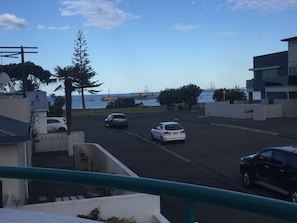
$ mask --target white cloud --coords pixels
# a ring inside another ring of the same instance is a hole
[[[198,25],[186,25],[180,24],[176,24],[171,27],[176,30],[185,32],[190,31],[196,30],[200,28],[200,26]]]
[[[0,26],[2,26],[7,29],[12,30],[19,30],[25,28],[25,23],[26,23],[25,19],[19,18],[12,14],[5,13],[0,15]]]
[[[68,26],[57,27],[55,26],[49,26],[47,27],[43,25],[38,25],[37,28],[43,30],[43,29],[54,30],[67,30],[71,28]]]
[[[280,10],[292,7],[297,6],[297,0],[227,0],[228,3],[230,3],[234,5],[234,9],[254,9],[258,10],[269,11]]]
[[[61,16],[76,16],[76,15],[84,17],[84,26],[90,26],[99,27],[105,29],[113,29],[118,27],[122,25],[126,20],[136,18],[136,17],[129,13],[124,12],[124,11],[117,7],[117,3],[119,3],[119,0],[75,0],[71,1],[67,0],[63,0],[61,4],[65,7],[61,11]]]
[[[45,29],[47,28],[43,25],[38,25],[37,28],[40,29]]]

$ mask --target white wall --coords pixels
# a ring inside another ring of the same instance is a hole
[[[284,99],[275,99],[274,102],[276,104],[281,104],[283,107],[283,117],[290,118],[292,118],[297,117],[297,99],[292,99],[288,100]]]
[[[283,106],[280,104],[255,104],[253,107],[253,119],[256,120],[265,120],[268,118],[279,118],[283,117]]]
[[[125,218],[129,218],[133,217],[137,222],[146,223],[158,222],[154,216],[160,214],[160,197],[152,195],[137,193],[139,194],[135,194],[112,196],[93,198],[83,199],[71,201],[65,201],[44,203],[28,205],[21,206],[20,209],[27,210],[65,215],[72,216],[77,216],[78,214],[87,215],[96,207],[100,212],[99,216],[103,219],[107,219],[112,217]],[[168,222],[164,217],[162,222]],[[157,219],[162,219],[159,215]]]
[[[137,175],[111,154],[101,146],[99,144],[89,143],[85,143],[81,144],[74,144],[73,148],[74,154],[73,153],[74,163],[74,167],[79,170],[97,171],[101,172],[112,173],[117,173],[117,174],[133,176],[137,177]],[[82,159],[82,152],[84,156]]]
[[[253,105],[251,104],[241,104],[237,103],[231,104],[228,102],[217,102],[213,103],[206,103],[205,106],[205,115],[210,116],[222,117],[235,118],[243,119],[252,118],[253,112],[252,114],[253,109]]]
[[[32,121],[35,123],[32,123],[34,129],[36,133],[41,134],[46,134],[47,132],[47,123],[46,119],[47,115],[46,111],[34,111],[34,117],[32,117]]]
[[[69,156],[73,156],[73,150],[74,144],[85,143],[85,133],[81,131],[74,131],[76,132],[71,132],[69,136],[68,134],[68,154]]]
[[[129,218],[133,217],[137,222],[146,223],[170,223],[160,212],[160,197],[153,195],[139,193],[127,192],[119,190],[113,190],[113,194],[117,194],[116,196],[112,196],[93,198],[65,201],[44,203],[20,206],[20,209],[27,210],[45,212],[65,215],[74,216],[78,214],[88,215],[94,208],[98,208],[100,212],[100,218],[107,219],[112,217],[125,218]],[[73,144],[73,150],[74,168],[81,170],[87,170],[104,172],[109,173],[113,173],[138,177],[137,175],[98,144],[88,143],[84,144]]]

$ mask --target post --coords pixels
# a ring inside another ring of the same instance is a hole
[[[27,79],[25,74],[24,59],[24,53],[23,46],[21,46],[21,55],[22,71],[22,76],[23,86],[22,84],[23,88],[23,98],[26,98],[26,79]]]
[[[67,127],[68,127],[67,134],[69,135],[71,131],[71,127],[72,123],[71,124],[72,118],[72,110],[71,112],[72,106],[72,81],[69,77],[65,77],[65,91],[66,107],[66,111]]]
[[[194,203],[195,205],[194,201],[190,200],[185,200],[185,213],[184,220],[185,218],[185,223],[194,223],[195,221],[195,216]]]

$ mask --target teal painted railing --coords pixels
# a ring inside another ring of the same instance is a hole
[[[297,208],[296,204],[284,201],[273,199],[231,191],[203,186],[177,182],[138,177],[134,177],[112,174],[58,169],[46,168],[28,168],[16,167],[0,166],[0,178],[6,178],[40,180],[72,183],[106,187],[113,188],[156,195],[173,197],[183,199],[185,202],[185,223],[195,223],[195,216],[194,203],[202,203],[226,207],[276,218],[292,222],[296,222],[297,216]]]

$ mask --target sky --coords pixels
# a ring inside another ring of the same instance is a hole
[[[181,0],[39,0],[0,0],[0,47],[37,47],[36,53],[25,53],[25,61],[30,61],[54,74],[57,66],[64,67],[72,65],[74,46],[78,31],[82,31],[87,44],[87,51],[89,55],[90,65],[97,74],[92,80],[103,84],[96,89],[102,94],[131,93],[147,91],[156,92],[170,88],[177,88],[193,83],[202,89],[246,87],[246,80],[253,79],[253,72],[248,70],[253,67],[253,57],[288,50],[287,43],[280,40],[297,36],[296,26],[297,16],[297,0]],[[52,92],[59,84],[41,85],[48,94],[63,94],[63,92]],[[20,63],[22,58],[13,58],[1,57],[1,64]]]

